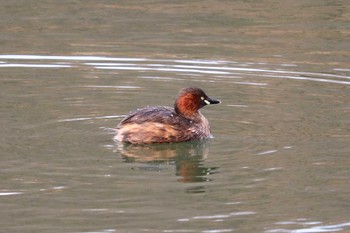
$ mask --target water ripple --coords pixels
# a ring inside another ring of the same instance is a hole
[[[300,222],[290,221],[292,222],[286,221],[288,222],[278,222],[274,224],[281,225],[291,225],[291,224],[307,226],[305,225],[315,225],[319,226],[314,226],[307,228],[287,229],[280,228],[276,229],[271,229],[264,232],[266,233],[303,233],[330,232],[344,231],[346,228],[350,228],[350,222],[349,222],[338,224],[331,225],[317,225],[319,224],[323,223],[317,221],[313,222]]]
[[[0,192],[0,196],[8,196],[22,194],[22,192]]]
[[[74,118],[70,118],[58,120],[58,122],[68,122],[81,121],[92,120],[101,119],[105,119],[122,118],[126,116],[124,115],[113,115],[109,116],[105,116],[89,117],[84,117]]]
[[[309,81],[330,83],[348,85],[350,84],[350,76],[340,74],[328,73],[323,73],[289,70],[298,66],[287,64],[279,64],[279,69],[265,68],[274,64],[262,63],[240,63],[232,61],[218,60],[199,60],[159,59],[137,58],[108,57],[100,56],[56,56],[34,55],[14,55],[9,54],[5,55],[0,55],[0,68],[72,68],[87,67],[99,70],[112,70],[131,71],[152,72],[156,71],[161,72],[172,72],[178,75],[199,75],[212,74],[215,82],[224,82],[229,79],[255,77],[254,81],[246,80],[234,83],[239,84],[260,86],[263,87],[269,84],[265,82],[257,82],[255,78],[274,79],[288,79],[304,81]],[[350,70],[347,68],[331,68],[331,72],[342,72]]]

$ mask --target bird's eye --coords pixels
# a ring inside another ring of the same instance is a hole
[[[208,102],[207,98],[206,100],[204,96],[203,95],[201,98],[201,100],[207,105],[211,104],[209,100]]]

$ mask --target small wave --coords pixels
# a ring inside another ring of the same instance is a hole
[[[4,63],[6,64],[0,64],[0,68],[2,67],[6,68],[7,67],[13,67],[30,68],[69,68],[73,67],[72,65],[68,65],[50,64],[24,64],[16,63],[8,64]]]
[[[266,68],[266,66],[273,65],[268,63],[240,63],[232,61],[220,60],[199,60],[159,59],[137,58],[108,57],[100,56],[58,56],[36,55],[14,55],[9,54],[5,55],[0,55],[0,68],[9,68],[13,67],[18,68],[77,68],[86,66],[98,70],[112,70],[131,71],[152,72],[156,71],[161,72],[172,72],[178,75],[187,75],[198,76],[207,74],[212,75],[216,83],[224,80],[236,78],[247,79],[253,76],[254,78],[285,79],[320,82],[337,84],[350,85],[350,76],[340,74],[299,71],[292,70],[296,65],[285,63],[279,65],[279,69]],[[264,82],[259,82],[247,80],[234,83],[239,84],[261,86],[267,86],[268,84]],[[330,71],[349,72],[350,68],[334,68]]]
[[[58,122],[66,122],[83,121],[88,120],[103,119],[107,119],[122,118],[126,116],[124,115],[114,115],[110,116],[106,116],[92,117],[86,117],[74,118],[70,118],[58,120]]]
[[[350,227],[350,221],[345,223],[330,225],[325,225],[313,226],[308,228],[288,229],[271,229],[264,232],[266,233],[282,233],[280,232],[287,233],[306,233],[329,232],[333,232],[342,231]],[[311,225],[320,224],[321,222],[294,222],[285,222],[282,224],[279,222],[275,224],[282,225],[296,224],[307,225]]]
[[[8,196],[22,194],[22,192],[0,192],[0,196]]]

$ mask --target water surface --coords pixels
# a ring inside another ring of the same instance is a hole
[[[0,225],[3,232],[346,232],[350,231],[349,169],[350,136],[349,117],[350,87],[348,5],[345,1],[309,1],[287,2],[213,1],[151,1],[143,3],[124,1],[81,1],[59,4],[48,1],[5,2],[1,9],[2,29],[0,54],[1,140]],[[185,86],[197,86],[203,88],[208,95],[221,100],[221,105],[206,106],[201,112],[209,119],[214,137],[209,141],[135,147],[113,143],[113,129],[128,111],[148,105],[172,105],[179,90]]]

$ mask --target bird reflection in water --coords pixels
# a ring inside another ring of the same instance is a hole
[[[156,165],[170,164],[175,165],[177,178],[179,182],[184,182],[188,183],[193,182],[205,182],[210,181],[208,175],[215,173],[218,167],[205,167],[203,162],[207,157],[209,153],[209,145],[210,139],[205,140],[168,144],[157,144],[137,145],[122,143],[117,143],[117,149],[121,154],[125,162],[130,163],[140,163],[149,165],[152,169]],[[201,188],[198,188],[191,191],[195,192],[200,192]]]

